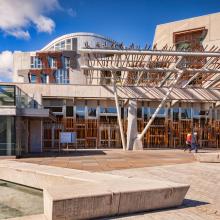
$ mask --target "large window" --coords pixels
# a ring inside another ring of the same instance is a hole
[[[117,114],[117,111],[116,107],[100,107],[100,114]]]
[[[179,108],[173,108],[173,121],[175,122],[179,121]]]
[[[62,61],[63,67],[62,69],[57,69],[54,75],[55,79],[55,82],[59,84],[68,84],[69,82],[69,73],[70,61],[69,57],[62,57]]]
[[[48,61],[50,69],[51,68],[56,68],[57,66],[55,58],[51,57],[48,56]]]
[[[67,69],[70,67],[70,58],[68,57],[63,57],[62,61],[63,63],[64,68]]]
[[[147,120],[149,116],[149,114],[148,107],[144,107],[144,119]]]
[[[76,118],[81,119],[85,119],[85,107],[83,106],[76,106]]]
[[[165,113],[165,108],[161,108],[157,114],[157,116],[165,116],[166,112]],[[153,115],[156,110],[156,108],[150,108],[150,114]]]
[[[138,108],[137,109],[137,118],[142,118],[142,107]]]
[[[31,56],[31,68],[35,69],[39,69],[42,68],[42,62],[39,58],[35,56]]]
[[[0,127],[0,155],[6,155],[10,156],[11,155],[15,155],[15,118],[10,116],[0,116],[0,122],[1,120]]]
[[[196,108],[194,108],[193,111],[193,116],[194,118],[207,117],[209,114],[209,109],[207,110],[203,110]]]
[[[182,108],[181,111],[181,119],[191,119],[191,108]]]
[[[88,117],[95,118],[96,116],[96,107],[88,107]]]
[[[55,82],[59,84],[68,84],[69,82],[69,69],[59,69],[57,70],[56,71],[54,76],[55,78]]]
[[[71,42],[72,39],[67,39],[65,40],[64,40],[60,42],[55,44],[54,49],[55,51],[64,50],[71,50],[72,49]]]
[[[66,106],[66,117],[73,117],[74,115],[73,106]]]

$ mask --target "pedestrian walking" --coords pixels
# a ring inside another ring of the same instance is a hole
[[[185,151],[189,149],[190,153],[191,152],[191,148],[192,138],[192,134],[190,133],[188,133],[186,139],[186,144],[184,150]]]

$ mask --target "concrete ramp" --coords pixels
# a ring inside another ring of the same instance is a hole
[[[49,220],[89,219],[94,218],[111,216],[158,209],[174,207],[181,205],[184,198],[189,188],[189,185],[181,184],[165,181],[148,180],[139,178],[132,178],[109,174],[95,173],[90,172],[63,168],[17,162],[4,160],[0,162],[0,173],[1,179],[36,188],[43,189],[44,193],[44,215]]]

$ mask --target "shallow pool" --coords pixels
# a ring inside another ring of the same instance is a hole
[[[1,180],[0,181],[0,219],[5,219],[9,218],[16,217],[31,215],[43,213],[43,192],[40,190],[31,188],[8,182]]]

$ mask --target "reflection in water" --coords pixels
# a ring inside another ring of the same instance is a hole
[[[43,212],[43,192],[40,190],[27,187],[12,183],[7,182],[0,180],[0,219],[4,219],[23,216],[38,214],[44,213]]]

